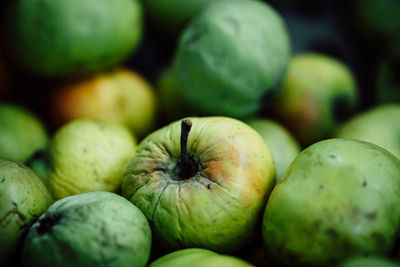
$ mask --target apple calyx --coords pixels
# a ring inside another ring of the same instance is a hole
[[[181,150],[180,159],[180,169],[181,169],[179,177],[182,180],[190,178],[197,170],[195,170],[190,161],[189,156],[187,152],[187,146],[188,136],[192,126],[192,122],[188,119],[184,119],[181,123],[181,131],[180,146]]]
[[[51,232],[52,228],[60,221],[61,217],[61,215],[59,214],[52,214],[50,215],[45,217],[39,220],[39,227],[37,228],[37,232],[39,235],[43,235]]]

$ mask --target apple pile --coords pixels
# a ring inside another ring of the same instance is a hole
[[[377,59],[375,96],[371,105],[365,105],[366,93],[355,69],[339,57],[311,49],[298,53],[290,20],[280,8],[292,10],[316,1],[282,1],[278,3],[255,0],[158,0],[112,0],[16,0],[1,4],[0,65],[0,266],[103,266],[170,267],[313,266],[400,266],[400,112],[398,70],[390,67],[399,64],[400,6],[395,2],[354,1],[350,5],[360,35],[372,51],[381,44],[370,41],[376,33],[382,37],[386,51],[383,63]],[[151,75],[144,74],[131,65],[132,57],[151,66]],[[172,42],[174,49],[161,64],[150,62]],[[157,32],[157,50],[146,50],[148,30]],[[372,17],[389,11],[395,14],[391,24]]]

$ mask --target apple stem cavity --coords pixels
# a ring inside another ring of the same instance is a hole
[[[188,179],[191,173],[191,168],[189,158],[187,151],[187,146],[188,136],[192,126],[192,122],[188,119],[184,119],[181,123],[181,137],[180,141],[181,153],[181,173],[180,178],[182,179]]]

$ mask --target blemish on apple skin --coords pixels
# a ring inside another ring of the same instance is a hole
[[[211,185],[210,182],[207,186],[207,189],[211,189]]]
[[[368,186],[367,185],[367,181],[365,179],[362,185],[364,187]]]

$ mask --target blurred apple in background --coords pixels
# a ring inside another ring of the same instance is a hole
[[[57,88],[51,93],[48,113],[53,124],[57,127],[73,119],[85,117],[108,119],[122,123],[132,130],[139,138],[143,137],[155,126],[156,114],[156,96],[151,86],[140,76],[134,72],[126,69],[118,69],[113,71],[100,73],[87,78],[71,82]]]
[[[400,103],[398,104],[389,104],[377,106],[352,118],[340,127],[335,134],[335,137],[342,138],[357,139],[373,143],[387,150],[400,159]]]
[[[384,149],[376,145],[361,141],[345,139],[331,139],[319,142],[303,150],[290,166],[280,181],[273,190],[266,206],[263,222],[263,234],[268,257],[289,266],[335,266],[348,257],[359,255],[377,255],[387,256],[394,249],[400,223],[400,196],[399,192],[400,184],[400,160]]]
[[[253,266],[240,259],[236,258],[232,256],[218,254],[210,250],[203,249],[197,248],[191,248],[187,249],[184,249],[173,252],[162,257],[151,263],[148,267],[185,267],[189,266],[194,267],[250,267]]]
[[[41,214],[45,212],[52,202],[52,197],[43,183],[30,169],[23,165],[9,160],[0,159],[0,266],[19,266],[20,250],[26,233],[29,228]]]
[[[136,47],[142,35],[142,5],[140,0],[116,0],[110,1],[84,0],[21,0],[17,1],[11,1],[6,13],[6,27],[5,46],[7,50],[7,54],[19,67],[32,73],[47,76],[78,76],[109,68],[126,59]]]
[[[276,167],[276,177],[277,183],[296,156],[300,153],[301,149],[300,145],[297,141],[284,127],[277,123],[271,120],[263,119],[254,119],[246,122],[247,124],[256,130],[263,138],[265,142],[266,142],[272,153]]]
[[[58,130],[52,138],[48,146],[42,155],[31,162],[32,167],[40,166],[38,173],[56,200],[72,195],[94,191],[105,191],[116,192],[119,190],[122,176],[126,166],[134,154],[136,147],[136,142],[134,137],[129,130],[122,125],[118,123],[110,121],[91,119],[77,119],[67,124]]]
[[[288,72],[284,82],[282,90],[271,104],[271,108],[266,110],[266,115],[277,120],[287,127],[305,147],[324,138],[338,125],[352,115],[356,110],[358,102],[358,92],[353,75],[349,69],[336,59],[320,54],[301,54],[293,58]]]
[[[232,1],[219,1],[209,5],[192,20],[183,31],[179,39],[174,59],[173,67],[182,97],[197,111],[214,115],[221,115],[239,118],[248,118],[258,112],[262,106],[262,100],[275,94],[285,74],[290,60],[291,52],[288,33],[284,21],[276,11],[266,3],[252,0],[236,0]]]
[[[0,103],[0,158],[2,158],[25,163],[35,152],[45,149],[48,140],[45,128],[41,121],[29,111],[21,107],[11,104]]]
[[[167,251],[190,247],[200,247],[222,252],[234,252],[246,246],[255,236],[259,230],[260,217],[269,194],[275,183],[275,167],[270,150],[259,134],[249,126],[235,119],[224,117],[193,117],[169,124],[146,137],[138,146],[137,152],[129,164],[124,175],[121,188],[122,195],[141,209],[149,221],[156,241],[155,245]]]
[[[391,261],[382,257],[376,257],[378,256],[371,257],[367,257],[360,256],[352,258],[351,258],[343,262],[340,266],[341,267],[400,267],[400,264],[397,262]]]
[[[383,60],[378,66],[376,77],[376,86],[375,91],[376,99],[378,103],[391,103],[396,102],[400,103],[400,56],[398,60]]]

